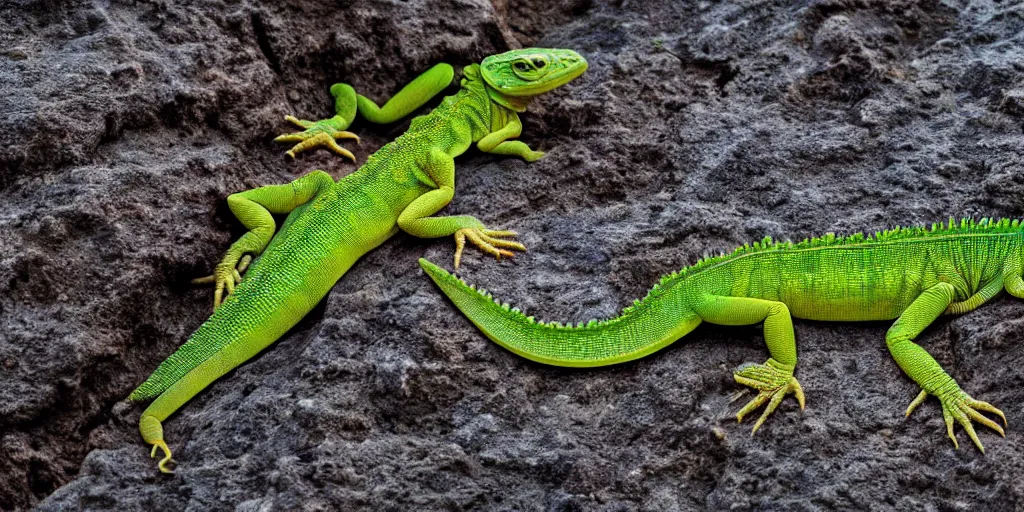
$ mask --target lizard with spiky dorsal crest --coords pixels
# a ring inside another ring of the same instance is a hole
[[[515,232],[490,230],[472,216],[433,216],[453,199],[455,180],[454,158],[474,145],[483,152],[535,161],[543,155],[517,140],[523,127],[517,113],[524,112],[532,98],[568,83],[586,70],[588,62],[572,50],[531,48],[505,52],[464,68],[460,91],[446,98],[428,114],[413,119],[408,131],[373,154],[360,169],[336,182],[325,171],[314,171],[288,184],[266,186],[228,196],[229,208],[249,230],[229,248],[213,275],[195,281],[214,284],[214,314],[128,398],[136,402],[156,398],[142,414],[139,427],[144,440],[153,446],[151,455],[164,451],[159,470],[170,473],[171,452],[163,437],[162,422],[212,382],[269,346],[307,314],[360,257],[401,231],[423,238],[455,236],[457,268],[466,240],[494,256],[513,256],[511,249],[526,250],[520,243],[508,239]],[[355,137],[346,130],[357,112],[372,122],[388,123],[406,116],[448,86],[454,74],[450,65],[440,63],[410,83],[381,108],[343,83],[332,87],[338,115],[315,123],[287,117],[306,131],[282,136],[278,140],[297,143],[288,154],[323,146],[351,157],[334,139]],[[279,231],[271,214],[288,214]]]
[[[731,253],[703,259],[691,266],[663,277],[648,294],[614,318],[573,325],[539,322],[422,258],[419,263],[451,301],[489,338],[518,355],[545,364],[572,367],[595,367],[625,362],[649,355],[678,340],[703,322],[725,325],[746,325],[762,323],[770,357],[764,364],[746,364],[733,373],[737,383],[755,388],[760,393],[737,413],[737,421],[768,403],[752,430],[756,432],[787,394],[793,393],[803,409],[805,396],[794,374],[797,354],[792,318],[832,321],[896,320],[886,334],[887,345],[896,362],[922,389],[906,410],[907,416],[931,394],[940,400],[948,435],[958,447],[953,430],[956,420],[980,450],[985,451],[972,425],[973,420],[1004,435],[1003,427],[980,413],[994,413],[1006,424],[1005,414],[991,404],[971,398],[914,339],[942,314],[963,314],[980,306],[1004,289],[1017,298],[1024,298],[1024,227],[1019,220],[951,219],[948,224],[898,228],[869,235],[860,234],[844,237],[831,234],[798,242],[773,243],[770,238],[740,247]]]

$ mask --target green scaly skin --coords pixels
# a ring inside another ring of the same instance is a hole
[[[733,374],[737,382],[757,389],[760,394],[737,413],[737,420],[768,403],[753,429],[755,433],[788,393],[794,393],[802,410],[805,397],[793,373],[798,359],[791,317],[829,321],[896,320],[886,334],[887,345],[898,365],[923,389],[906,410],[908,416],[930,394],[940,399],[949,438],[959,447],[952,428],[956,419],[981,451],[985,452],[970,421],[974,420],[1003,434],[1003,429],[978,411],[994,413],[1007,423],[1003,413],[990,404],[971,398],[914,339],[941,314],[961,314],[975,309],[1005,288],[1013,296],[1023,298],[1024,225],[1017,220],[950,220],[949,224],[895,229],[867,236],[859,234],[843,238],[831,234],[797,243],[772,243],[771,239],[738,248],[731,254],[706,259],[663,278],[646,296],[614,318],[574,326],[536,321],[422,258],[419,263],[452,302],[489,338],[518,355],[541,363],[571,367],[593,367],[619,363],[643,357],[669,345],[704,322],[725,325],[764,324],[765,339],[771,356],[765,364],[746,364]]]
[[[532,162],[543,155],[515,139],[523,128],[517,114],[524,111],[532,97],[559,87],[582,74],[588,63],[574,51],[557,49],[523,49],[492,56],[465,68],[459,92],[444,99],[430,114],[413,119],[408,131],[373,154],[359,170],[335,183],[327,173],[316,170],[286,185],[272,185],[231,195],[227,204],[249,231],[231,246],[213,275],[195,281],[215,284],[215,313],[128,398],[136,402],[156,398],[140,417],[140,431],[145,441],[165,453],[158,467],[168,473],[172,454],[163,438],[162,422],[212,382],[269,346],[307,314],[358,258],[401,231],[420,237],[456,236],[456,268],[466,239],[494,256],[513,256],[509,249],[526,250],[520,243],[505,239],[515,232],[489,230],[472,216],[432,217],[452,200],[454,192],[454,159],[475,143],[480,150],[493,154],[518,156]],[[452,67],[441,63],[411,82],[381,108],[343,83],[333,86],[338,116],[314,123],[294,120],[307,131],[278,138],[299,143],[289,154],[319,146],[339,150],[334,138],[343,138],[357,111],[373,122],[392,122],[410,113],[446,87],[453,77]],[[289,214],[278,234],[272,214]],[[229,294],[221,305],[224,290]]]

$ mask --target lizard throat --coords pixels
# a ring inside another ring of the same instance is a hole
[[[525,112],[532,98],[531,96],[517,97],[508,96],[503,94],[485,82],[486,89],[489,97],[494,102],[516,112]]]

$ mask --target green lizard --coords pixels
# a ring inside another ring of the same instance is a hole
[[[797,356],[792,317],[828,321],[896,320],[886,334],[886,343],[897,364],[923,389],[906,410],[907,416],[931,394],[940,400],[949,437],[958,448],[952,421],[958,421],[980,450],[984,451],[970,420],[974,420],[1004,435],[1003,429],[978,411],[996,413],[1006,425],[1005,415],[991,404],[971,398],[914,339],[941,314],[961,314],[975,309],[1005,288],[1012,296],[1023,298],[1024,224],[1017,220],[950,220],[948,226],[898,228],[868,236],[837,237],[833,234],[798,242],[772,243],[770,238],[740,247],[730,254],[704,259],[692,266],[663,277],[646,296],[614,318],[574,326],[539,322],[498,301],[483,289],[476,289],[423,258],[421,266],[460,310],[489,338],[518,355],[541,363],[571,367],[595,367],[638,359],[669,345],[704,322],[725,325],[764,324],[764,336],[771,357],[763,364],[742,365],[733,375],[738,383],[759,390],[759,394],[737,413],[737,420],[769,403],[752,429],[756,431],[788,393],[794,393],[802,410],[805,396],[794,374]]]
[[[249,230],[229,248],[213,275],[196,281],[216,284],[213,315],[128,398],[134,402],[157,398],[141,415],[139,429],[145,441],[153,446],[151,456],[163,450],[159,470],[170,473],[171,452],[163,437],[161,422],[212,382],[273,343],[312,309],[356,260],[402,230],[417,237],[456,237],[456,268],[466,240],[499,258],[526,247],[507,238],[516,235],[511,231],[491,231],[473,216],[432,217],[453,199],[455,180],[454,158],[474,144],[485,153],[519,156],[530,162],[543,156],[516,139],[523,128],[517,113],[524,111],[533,97],[556,88],[583,74],[588,64],[577,52],[559,49],[523,49],[492,56],[464,68],[460,91],[446,98],[430,114],[413,119],[408,131],[373,154],[359,170],[335,183],[327,173],[315,170],[289,184],[266,186],[228,196],[230,209]],[[308,130],[283,139],[300,142],[289,154],[321,145],[339,152],[334,138],[352,137],[345,130],[357,111],[374,122],[389,122],[407,115],[446,87],[453,77],[452,67],[442,63],[420,76],[380,108],[345,84],[332,86],[338,116],[316,123],[294,120]],[[287,214],[277,236],[272,214]]]

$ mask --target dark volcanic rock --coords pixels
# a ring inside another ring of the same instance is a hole
[[[556,510],[815,509],[1005,509],[1024,506],[1021,353],[1021,304],[1003,297],[966,316],[939,320],[920,340],[970,394],[1003,407],[1011,421],[1007,439],[981,431],[989,452],[982,456],[958,429],[961,451],[946,438],[938,403],[932,399],[908,420],[901,414],[918,389],[891,360],[883,342],[886,324],[797,323],[801,377],[809,402],[803,415],[789,398],[755,437],[733,420],[731,368],[767,357],[759,328],[701,327],[677,345],[637,362],[586,372],[546,367],[520,359],[488,341],[454,310],[415,265],[421,255],[450,267],[453,242],[399,236],[359,262],[310,316],[271,349],[211,386],[165,424],[179,467],[174,477],[160,476],[135,428],[141,408],[119,402],[208,316],[212,293],[186,284],[210,269],[240,230],[222,201],[232,191],[286,181],[318,167],[340,177],[355,167],[323,151],[287,160],[272,136],[287,130],[284,114],[317,119],[331,114],[330,84],[343,80],[379,100],[439,60],[460,66],[520,44],[577,48],[592,64],[585,78],[536,102],[524,117],[524,140],[548,154],[535,164],[471,152],[458,160],[458,195],[447,211],[475,214],[494,227],[518,229],[531,252],[499,263],[471,251],[462,275],[540,317],[572,322],[613,315],[666,273],[765,234],[781,239],[937,221],[952,215],[1020,216],[1024,188],[1024,10],[1019,2],[866,0],[775,3],[418,0],[403,2],[15,2],[0,11],[0,192],[4,205],[0,236],[0,508],[123,510],[545,509]],[[404,130],[407,122],[379,128],[357,122],[359,161]]]

